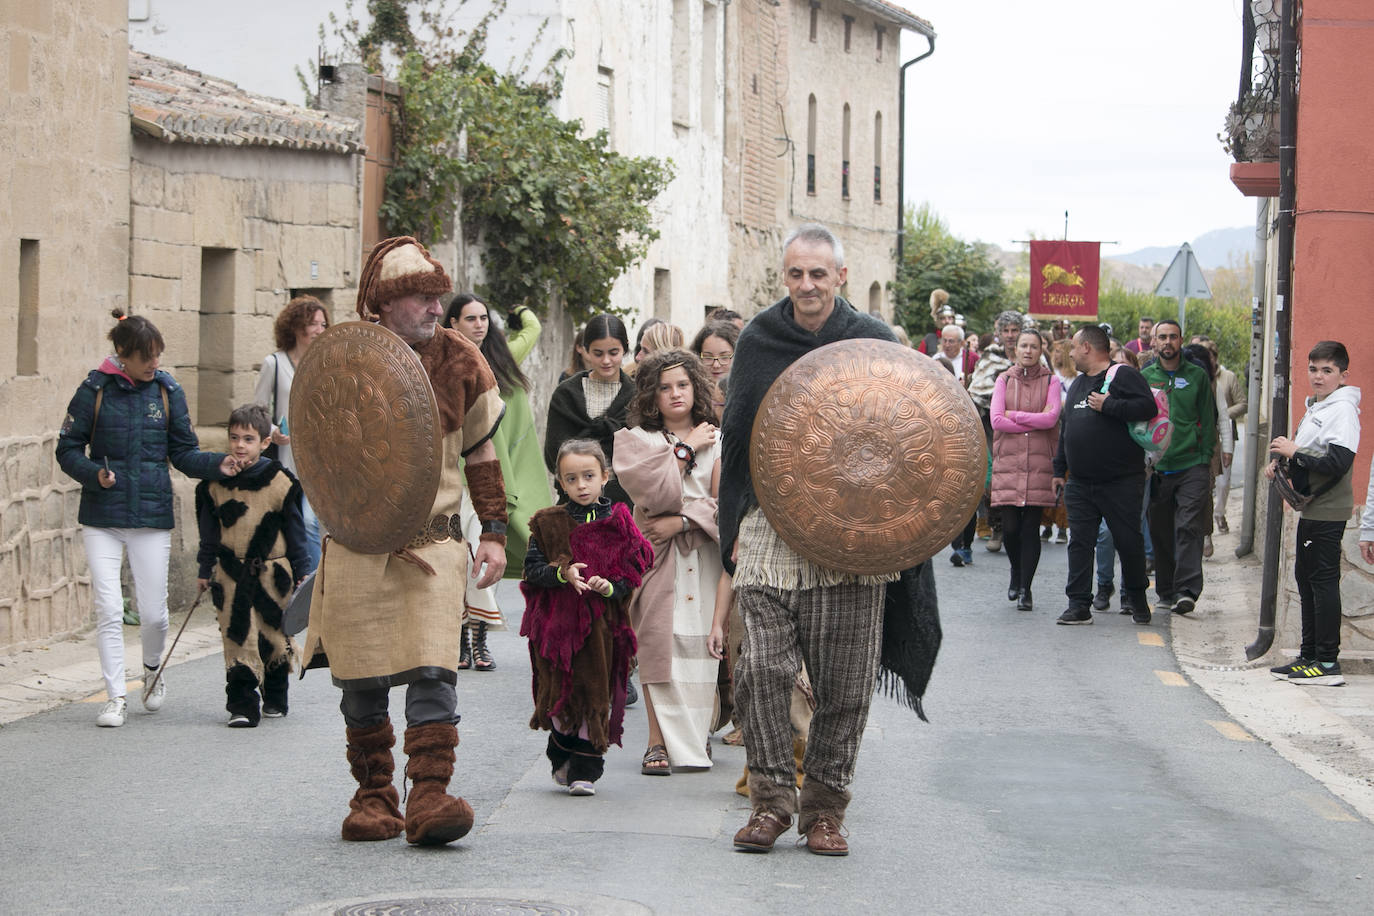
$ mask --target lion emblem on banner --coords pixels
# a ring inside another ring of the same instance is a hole
[[[1078,268],[1076,264],[1072,272],[1057,265],[1046,263],[1041,270],[1043,280],[1042,289],[1055,285],[1085,287],[1085,279],[1077,272]]]

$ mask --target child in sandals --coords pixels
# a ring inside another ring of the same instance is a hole
[[[550,731],[547,750],[555,782],[574,796],[591,796],[604,769],[604,755],[610,744],[621,745],[627,682],[637,643],[626,610],[628,599],[653,561],[653,549],[634,524],[628,509],[602,495],[611,476],[609,464],[598,442],[574,438],[560,445],[555,463],[559,482],[569,501],[534,513],[530,522],[530,536],[520,588],[527,602],[520,633],[529,639],[535,709],[529,726]]]

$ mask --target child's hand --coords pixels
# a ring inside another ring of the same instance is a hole
[[[572,563],[565,568],[564,577],[567,582],[574,590],[577,594],[581,594],[588,589],[588,584],[582,577],[581,570],[586,568],[586,563]]]
[[[714,623],[708,636],[708,650],[713,658],[720,660],[725,658],[725,635],[722,626]]]
[[[683,441],[695,451],[698,451],[709,446],[715,442],[717,437],[717,428],[709,422],[703,422],[692,429]]]
[[[1362,540],[1359,544],[1360,553],[1365,562],[1374,566],[1374,541]]]
[[[609,597],[613,589],[611,582],[600,576],[593,576],[588,578],[585,583],[587,588],[604,597]]]
[[[209,588],[209,580],[204,578],[198,578],[197,583],[198,593],[202,593]]]
[[[223,477],[233,477],[243,468],[239,461],[230,455],[226,455],[219,465],[219,469]]]
[[[101,468],[98,472],[98,482],[101,487],[107,489],[114,486],[116,479],[114,472]]]
[[[1265,467],[1263,472],[1266,479],[1273,480],[1277,470],[1277,460],[1271,460]]]
[[[1293,440],[1286,436],[1280,436],[1272,439],[1269,447],[1270,453],[1276,453],[1285,458],[1291,459],[1297,450],[1296,444]]]
[[[683,523],[682,516],[673,514],[653,517],[646,522],[643,532],[654,547],[656,552],[660,551],[662,546],[675,536],[683,532]]]

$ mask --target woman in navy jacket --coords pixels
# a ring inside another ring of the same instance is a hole
[[[70,402],[55,451],[62,470],[83,486],[79,511],[97,615],[97,642],[108,699],[96,721],[99,726],[116,727],[124,724],[127,709],[122,628],[123,606],[120,569],[127,550],[138,602],[143,663],[149,674],[160,664],[168,626],[167,581],[171,531],[174,521],[169,463],[190,477],[216,479],[237,473],[237,464],[229,455],[201,452],[189,417],[184,392],[171,376],[157,368],[165,344],[158,329],[144,317],[127,317],[117,308],[113,313],[118,322],[108,335],[116,351],[85,379]],[[160,679],[156,689],[144,697],[144,706],[153,713],[163,706],[166,679]]]

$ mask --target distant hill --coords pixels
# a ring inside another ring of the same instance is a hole
[[[1239,227],[1209,231],[1189,242],[1197,259],[1204,269],[1227,267],[1232,260],[1239,261],[1254,250],[1254,227]],[[1170,246],[1154,246],[1123,254],[1107,254],[1104,250],[1104,258],[1144,267],[1167,267],[1177,252],[1178,245]]]

